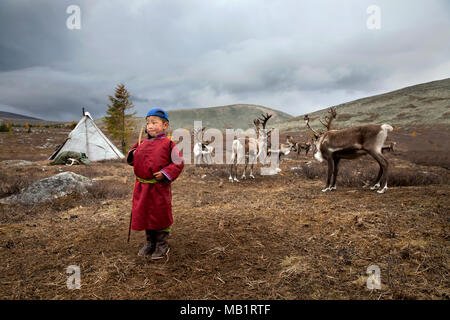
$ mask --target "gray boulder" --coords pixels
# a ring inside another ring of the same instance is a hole
[[[63,172],[54,176],[40,180],[25,188],[19,193],[0,200],[0,202],[5,204],[20,203],[31,205],[52,200],[74,193],[84,194],[88,192],[86,186],[91,186],[94,182],[90,179],[72,172]]]

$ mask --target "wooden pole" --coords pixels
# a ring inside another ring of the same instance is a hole
[[[132,214],[132,210],[130,213],[130,220],[129,224],[128,237],[127,242],[128,244],[130,240],[131,230]],[[139,135],[138,145],[139,147],[142,142],[142,137],[144,129],[143,127],[142,127],[139,134]]]

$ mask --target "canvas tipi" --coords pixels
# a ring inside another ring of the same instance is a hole
[[[83,116],[74,129],[70,133],[62,145],[50,156],[48,160],[53,160],[60,154],[65,151],[72,151],[85,153],[90,161],[95,161],[113,159],[122,159],[125,157],[101,131],[96,125],[90,114],[83,109]]]

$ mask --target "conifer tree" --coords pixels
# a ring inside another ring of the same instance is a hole
[[[128,139],[132,132],[132,128],[134,124],[133,116],[137,113],[136,112],[128,113],[126,112],[134,107],[133,103],[129,100],[130,94],[126,89],[124,84],[119,84],[115,89],[114,97],[112,96],[108,96],[111,103],[107,105],[108,107],[107,114],[105,117],[105,123],[108,131],[114,139],[119,139],[121,142],[122,151],[125,155],[128,145]]]

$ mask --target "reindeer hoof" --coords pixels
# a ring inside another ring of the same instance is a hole
[[[236,178],[234,178],[235,183],[236,182],[238,182],[240,181]]]
[[[387,187],[385,187],[381,189],[376,192],[380,194],[386,193],[385,192],[387,189]]]
[[[370,187],[370,190],[375,190],[379,188],[380,186],[380,184],[375,184],[374,186]]]
[[[256,178],[252,175],[248,176],[252,179],[254,179]]]
[[[246,176],[242,176],[241,179],[244,180],[246,179]]]
[[[330,191],[332,191],[336,190],[336,186],[334,186],[330,188]]]
[[[323,192],[331,191],[331,190],[328,186],[327,188],[320,190]]]

